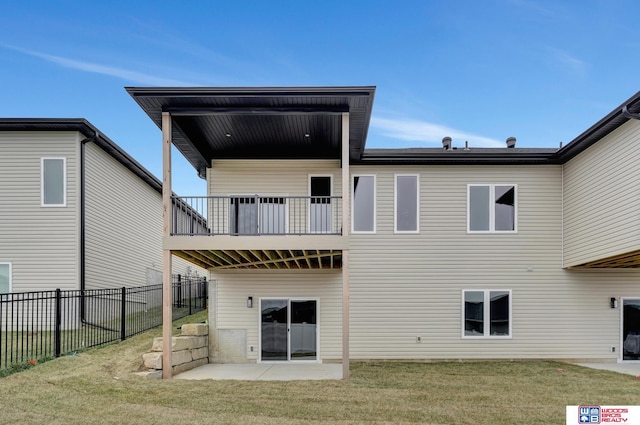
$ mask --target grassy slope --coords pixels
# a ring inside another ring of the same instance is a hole
[[[0,398],[2,402],[1,423],[40,424],[161,424],[178,423],[201,424],[301,424],[412,423],[437,424],[564,424],[565,404],[637,404],[640,400],[640,382],[633,377],[551,362],[406,363],[357,362],[352,365],[352,379],[348,381],[316,381],[276,382],[145,380],[131,374],[141,366],[141,354],[150,348],[152,337],[161,334],[159,328],[118,344],[41,364],[29,370],[0,379]],[[200,321],[205,317],[205,313],[183,320],[187,322]]]

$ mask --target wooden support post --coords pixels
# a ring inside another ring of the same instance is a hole
[[[162,374],[163,379],[168,379],[172,377],[172,256],[171,251],[167,249],[163,249],[163,302],[162,311],[163,323],[162,327],[163,343]],[[172,203],[171,198],[172,192],[171,181],[171,158],[172,136],[172,119],[170,114],[163,112],[162,119],[163,181],[162,195],[163,203],[163,237],[170,236],[172,224]]]
[[[351,227],[350,220],[351,216],[350,211],[350,170],[349,139],[349,113],[342,113],[342,155],[341,159],[342,167],[342,236],[348,241]],[[350,328],[350,312],[349,305],[350,301],[349,290],[349,248],[342,251],[342,351],[343,379],[348,379],[350,374],[350,362],[349,358],[350,354],[349,348],[350,342],[349,334]]]

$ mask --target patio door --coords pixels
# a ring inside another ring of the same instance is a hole
[[[622,361],[640,361],[640,298],[635,299],[622,299]]]
[[[260,361],[318,361],[317,305],[317,300],[301,299],[274,299],[266,298],[260,300]]]
[[[309,213],[309,232],[325,234],[333,232],[332,201],[331,195],[332,193],[332,176],[310,176],[309,183],[310,198]]]
[[[268,196],[248,195],[246,196],[233,196],[229,198],[230,202],[229,209],[229,228],[230,234],[240,235],[277,234],[277,235],[286,234],[287,212],[285,197],[279,196]]]

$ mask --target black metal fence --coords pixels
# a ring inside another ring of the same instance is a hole
[[[162,284],[137,287],[126,287],[111,289],[73,290],[60,290],[4,294],[0,294],[0,370],[28,364],[98,346],[133,336],[162,324]],[[173,321],[207,308],[207,278],[195,278],[176,275],[173,279]]]

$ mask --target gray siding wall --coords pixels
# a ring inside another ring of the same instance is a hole
[[[212,168],[207,169],[208,195],[263,194],[271,194],[297,196],[309,196],[309,175],[332,175],[332,194],[338,197],[341,193],[341,171],[338,161],[324,160],[293,161],[281,160],[259,161],[253,160],[221,160],[212,162]]]
[[[640,121],[631,120],[568,162],[564,167],[564,266],[568,267],[640,249],[640,193],[638,189],[640,182]]]
[[[117,161],[93,143],[87,143],[86,148],[85,184],[86,196],[85,241],[86,289],[115,288],[125,286],[140,286],[149,283],[161,283],[162,261],[162,195],[156,191]],[[184,274],[189,270],[201,276],[208,276],[207,271],[174,256],[173,263],[173,274]]]
[[[13,292],[78,288],[79,263],[78,186],[78,148],[79,134],[75,132],[0,132],[0,262],[12,262]],[[41,207],[41,157],[66,157],[67,207]]]
[[[432,359],[515,358],[579,358],[616,359],[620,350],[620,309],[609,309],[609,297],[640,296],[637,283],[640,273],[623,271],[593,272],[578,272],[562,270],[562,170],[560,166],[479,166],[365,167],[353,166],[351,174],[375,174],[377,178],[377,234],[351,234],[350,280],[351,286],[351,354],[353,358]],[[467,234],[467,184],[518,184],[518,232],[514,234]],[[512,339],[462,339],[462,293],[463,289],[512,289]],[[393,173],[420,173],[420,235],[403,235],[393,233]],[[616,352],[611,354],[611,346],[616,346]]]
[[[320,349],[319,355],[322,360],[339,359],[341,355],[341,336],[342,276],[340,271],[300,271],[288,270],[284,271],[270,270],[256,271],[246,270],[213,272],[211,277],[217,281],[217,297],[218,302],[213,311],[217,325],[215,332],[226,333],[230,330],[246,331],[246,359],[233,359],[237,362],[258,360],[260,314],[259,299],[263,297],[274,298],[318,298]],[[247,296],[253,296],[253,308],[246,308]],[[249,350],[252,345],[255,351]]]
[[[620,352],[620,309],[609,308],[609,297],[640,297],[639,272],[626,270],[610,271],[573,271],[562,268],[563,209],[562,166],[351,166],[351,174],[376,175],[377,215],[376,234],[350,234],[350,352],[353,359],[454,359],[513,358],[616,359]],[[326,297],[335,300],[335,314],[339,316],[341,283],[338,273],[331,285],[318,281],[316,289],[312,277],[326,275],[313,271],[289,279],[285,272],[234,272],[214,273],[219,282],[217,288],[217,329],[241,329],[247,332],[247,346],[257,344],[258,312],[245,306],[247,296],[294,296],[315,293],[324,309]],[[261,192],[263,187],[271,193],[307,191],[308,164],[267,167],[264,174],[247,160],[215,164],[209,175],[209,192],[219,194]],[[467,184],[517,184],[517,233],[472,234],[467,232]],[[512,290],[512,337],[507,339],[462,339],[463,301],[461,292],[465,290]],[[420,234],[394,234],[394,174],[419,174],[420,200]],[[340,324],[337,320],[333,333],[321,339],[321,350],[331,358],[339,357]]]

